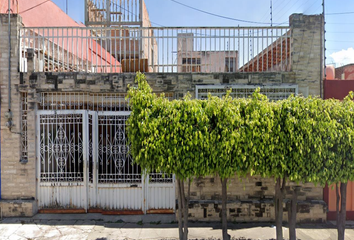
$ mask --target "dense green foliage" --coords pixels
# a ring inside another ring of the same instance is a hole
[[[132,112],[129,120],[128,135],[131,142],[131,152],[136,162],[149,171],[155,170],[167,173],[174,173],[180,180],[196,176],[204,176],[217,173],[222,178],[227,178],[236,174],[240,176],[248,174],[252,175],[257,174],[267,177],[286,177],[293,181],[312,182],[323,184],[350,180],[354,180],[354,151],[352,144],[354,137],[354,104],[350,97],[343,101],[327,100],[294,96],[287,99],[275,102],[268,101],[266,97],[256,91],[250,99],[236,99],[226,96],[222,99],[210,96],[207,100],[186,99],[170,101],[162,96],[155,96],[146,81],[144,75],[137,74],[137,87],[131,87],[128,94],[132,108]]]

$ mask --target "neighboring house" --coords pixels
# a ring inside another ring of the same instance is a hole
[[[324,99],[330,99],[332,98],[342,100],[348,95],[350,91],[354,91],[354,64],[349,64],[344,66],[336,68],[332,66],[327,66],[326,72],[327,74],[326,80],[324,82]],[[324,199],[328,206],[327,219],[330,220],[335,220],[337,216],[336,215],[336,186],[326,186],[323,193]],[[349,181],[347,185],[347,202],[346,206],[347,212],[347,220],[354,220],[354,182]]]
[[[16,14],[11,15],[11,59],[8,53],[10,46],[7,33],[8,15],[0,14],[0,62],[1,104],[1,196],[0,205],[3,216],[31,216],[38,212],[82,213],[89,212],[99,212],[103,214],[121,214],[174,213],[176,204],[175,177],[154,172],[147,175],[133,161],[130,155],[125,130],[130,111],[129,100],[125,98],[128,84],[133,85],[135,75],[129,67],[136,64],[139,68],[148,62],[146,77],[154,92],[161,93],[172,99],[178,99],[190,92],[193,97],[202,99],[208,95],[223,96],[232,87],[232,97],[248,97],[257,87],[272,100],[286,98],[291,94],[322,95],[321,67],[322,57],[321,38],[323,31],[323,20],[321,16],[296,14],[290,15],[290,26],[273,28],[203,27],[199,28],[177,27],[156,28],[143,25],[131,26],[118,17],[118,23],[113,24],[114,16],[122,10],[107,9],[111,12],[111,20],[108,24],[106,15],[96,3],[103,1],[88,1],[86,5],[95,15],[85,19],[99,21],[98,26],[89,28],[78,26],[66,16],[67,26],[58,27],[29,25],[27,21],[43,17],[25,10],[32,7],[29,1],[21,0],[26,6]],[[274,219],[274,180],[257,177],[249,177],[241,181],[236,177],[230,180],[229,190],[228,219],[238,221],[270,221]],[[220,182],[216,176],[194,180],[191,189],[190,218],[196,220],[218,220],[221,206]],[[323,201],[323,188],[306,183],[301,191],[298,220],[326,221],[326,206]],[[244,70],[253,58],[279,45],[277,38],[290,43],[289,55],[286,50],[281,61],[286,63],[287,68],[281,69],[273,67]],[[55,15],[58,8],[50,1],[36,0],[40,10]],[[208,65],[207,56],[214,56],[213,63]],[[147,40],[148,51],[138,45],[143,46]],[[192,55],[183,57],[184,49]],[[188,41],[193,41],[194,48],[190,48]],[[288,186],[287,197],[292,193]],[[135,1],[143,8],[142,1]],[[49,60],[44,62],[43,53]],[[184,38],[186,47],[181,46]],[[4,6],[1,13],[7,13]],[[10,58],[11,69],[7,64]]]
[[[324,98],[328,99],[332,98],[341,100],[348,95],[350,91],[354,91],[354,64],[348,64],[341,67],[335,68],[332,66],[327,66],[326,71],[327,74],[326,79],[324,82]],[[324,199],[328,206],[327,219],[332,220],[336,220],[336,190],[335,186],[327,186],[324,190]],[[354,187],[354,183],[349,180],[347,187],[347,220],[354,220],[354,193],[353,195]]]
[[[144,1],[118,0],[103,1],[99,0],[85,0],[85,25],[92,27],[103,27],[103,29],[97,29],[96,33],[99,41],[101,41],[103,47],[113,55],[116,59],[122,63],[122,72],[134,72],[138,71],[145,72],[152,72],[156,71],[157,59],[158,52],[157,47],[157,42],[151,29],[151,24],[146,6]],[[121,29],[110,30],[111,26],[118,27],[124,27],[127,29]]]
[[[326,68],[326,80],[354,80],[354,64],[348,64],[343,66],[335,68],[333,65],[327,65]]]
[[[354,80],[354,63],[350,64],[349,64],[336,68],[335,69],[335,79],[344,80]]]
[[[206,47],[210,47],[211,43],[205,42],[204,46],[196,44],[194,40],[200,38],[200,36],[194,36],[194,33],[178,33],[177,38],[178,39],[177,44],[177,52],[178,72],[202,72],[206,73],[219,72],[234,72],[238,71],[238,55],[237,51],[233,51],[227,50],[221,51],[213,50],[215,51],[198,50],[194,50],[198,48],[202,49],[206,49]],[[203,39],[205,36],[203,34]]]
[[[73,71],[108,72],[121,72],[120,63],[106,51],[92,35],[89,31],[75,31],[75,30],[86,26],[81,23],[77,23],[67,15],[57,6],[52,1],[38,0],[32,0],[30,1],[22,0],[11,1],[13,2],[11,9],[12,13],[21,15],[23,27],[21,31],[21,36],[29,36],[31,37],[21,42],[22,45],[35,50],[35,69],[38,71],[50,71],[54,72]],[[25,56],[26,56],[26,48],[23,48],[20,65],[20,69],[25,71],[27,67]],[[8,4],[2,1],[0,11],[2,13],[8,12]],[[69,37],[66,41],[59,41],[59,35]],[[63,27],[59,33],[58,29],[48,29],[49,25],[51,27]],[[79,39],[90,39],[87,41],[80,42]],[[76,35],[76,38],[70,37]]]

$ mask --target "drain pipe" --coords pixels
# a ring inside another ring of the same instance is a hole
[[[12,49],[11,42],[11,13],[10,15],[11,9],[11,0],[8,0],[8,26],[9,44],[9,56],[8,63],[9,67],[8,72],[8,112],[11,113],[11,53]],[[12,126],[12,123],[11,124]]]

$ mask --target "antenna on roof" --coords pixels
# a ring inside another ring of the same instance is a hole
[[[68,14],[68,0],[66,0],[66,14]]]

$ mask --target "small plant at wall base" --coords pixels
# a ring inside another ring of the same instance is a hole
[[[188,239],[188,208],[190,192],[190,182],[192,178],[218,174],[222,182],[222,225],[223,239],[228,239],[226,206],[227,198],[227,179],[235,174],[242,176],[255,174],[276,179],[275,188],[276,234],[278,240],[283,239],[282,224],[284,194],[286,181],[322,183],[341,183],[341,195],[345,196],[346,181],[354,179],[354,151],[350,143],[354,136],[353,116],[354,104],[351,100],[352,95],[342,102],[315,98],[291,97],[282,101],[270,102],[257,91],[249,99],[232,99],[228,95],[221,99],[209,96],[207,100],[191,100],[188,96],[181,100],[169,101],[162,96],[158,97],[152,92],[143,75],[138,73],[136,79],[138,85],[129,89],[128,95],[131,103],[132,111],[129,121],[128,133],[131,143],[131,152],[136,162],[149,171],[158,171],[176,175],[178,186],[178,218],[180,239]],[[299,189],[295,187],[289,210],[290,239],[296,239],[295,229],[297,196]],[[338,212],[338,239],[344,240],[345,208],[345,197],[341,199],[341,212]]]

